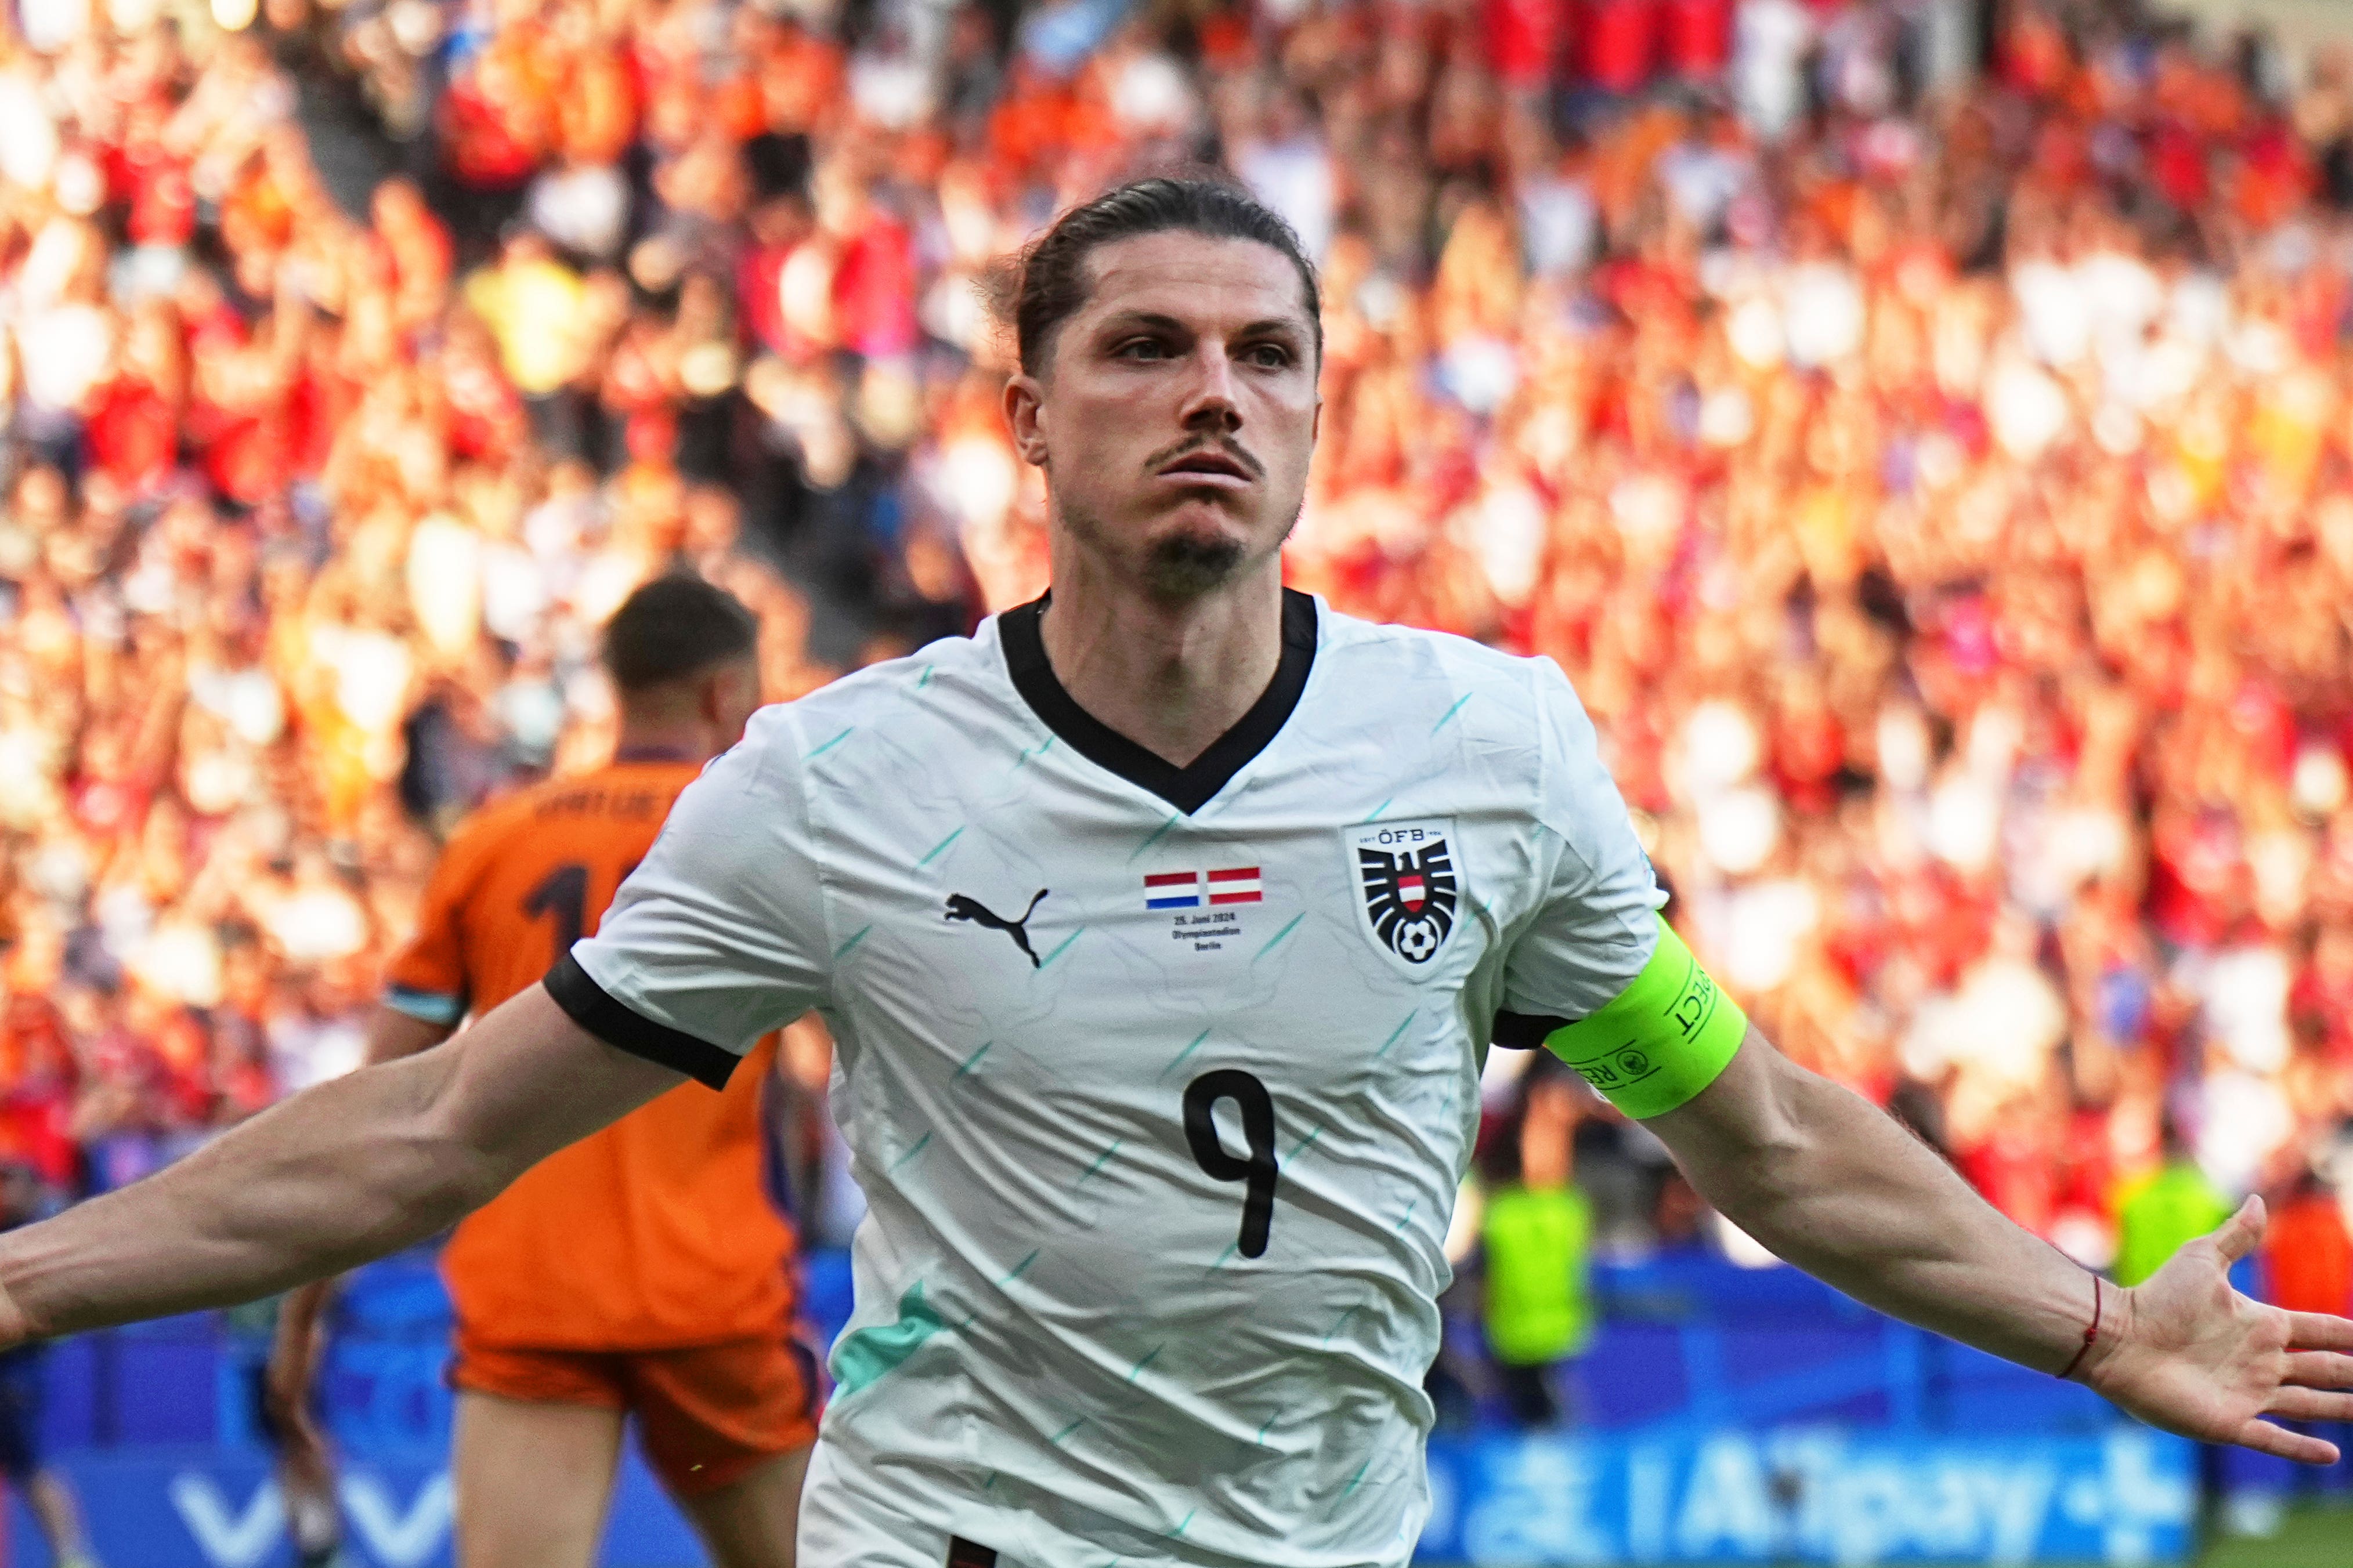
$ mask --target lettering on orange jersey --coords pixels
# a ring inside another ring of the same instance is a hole
[[[534,817],[542,820],[559,816],[603,815],[616,819],[639,821],[658,818],[667,812],[672,795],[641,790],[616,796],[603,788],[586,788],[558,793],[538,803],[533,809]]]

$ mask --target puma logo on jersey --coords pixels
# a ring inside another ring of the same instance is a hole
[[[946,902],[945,919],[951,921],[970,921],[987,928],[1004,931],[1029,959],[1034,968],[1041,967],[1041,961],[1030,944],[1026,928],[1039,902],[1048,895],[1049,889],[1040,889],[1032,898],[1019,920],[1009,920],[997,914],[973,898],[961,894],[949,894]]]

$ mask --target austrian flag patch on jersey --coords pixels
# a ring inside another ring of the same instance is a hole
[[[1260,902],[1261,899],[1260,868],[1250,867],[1211,870],[1208,872],[1208,901],[1212,906],[1220,906]]]

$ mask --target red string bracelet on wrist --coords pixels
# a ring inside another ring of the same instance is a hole
[[[2062,1381],[2070,1380],[2094,1344],[2101,1322],[2104,1297],[2099,1275],[2091,1275],[2094,1288],[2094,1310],[2090,1325],[2084,1333],[2081,1346],[2063,1370],[2055,1375]]]

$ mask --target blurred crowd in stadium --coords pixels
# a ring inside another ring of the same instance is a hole
[[[682,561],[759,609],[769,695],[783,699],[1034,595],[1045,580],[1040,487],[1002,433],[990,268],[1063,204],[1142,166],[1222,161],[1288,216],[1326,269],[1325,421],[1291,573],[1346,612],[1436,626],[1559,659],[1584,695],[1690,938],[1785,1049],[1901,1112],[2007,1212],[2094,1266],[2113,1259],[2119,1185],[2155,1166],[2168,1125],[2224,1192],[2274,1191],[2353,1156],[2353,57],[2211,48],[2118,3],[1934,0],[22,0],[0,53],[0,1151],[66,1192],[121,1183],[358,1056],[362,1014],[448,826],[507,784],[599,754],[611,732],[594,629],[638,582]],[[1702,1215],[1640,1131],[1525,1091],[1507,1057],[1491,1072],[1497,1174],[1511,1181],[1525,1124],[1572,1141],[1599,1247],[1706,1237]]]

